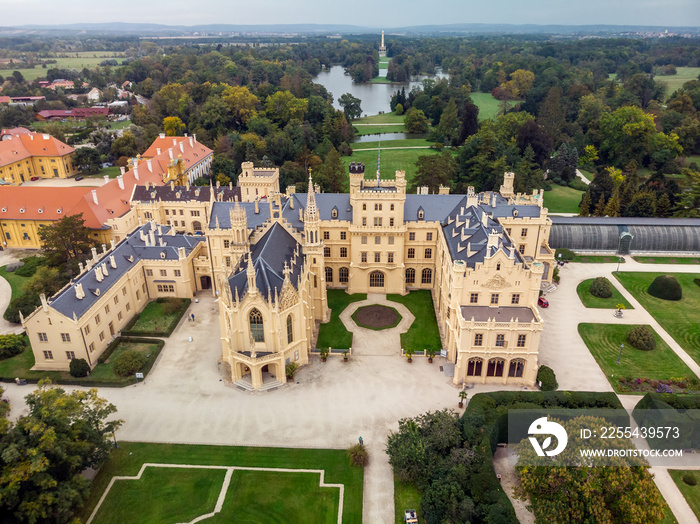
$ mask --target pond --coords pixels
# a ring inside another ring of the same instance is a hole
[[[428,134],[415,134],[399,132],[400,133],[383,133],[367,135],[356,136],[353,142],[377,142],[379,139],[384,140],[393,140],[416,139],[423,139],[427,138]]]
[[[336,100],[345,93],[349,93],[361,100],[362,115],[374,115],[383,112],[391,112],[390,100],[393,93],[405,87],[407,92],[415,86],[421,86],[424,78],[447,78],[448,74],[440,72],[432,76],[418,76],[408,83],[376,84],[354,84],[350,76],[344,74],[344,68],[340,65],[331,66],[330,71],[322,71],[313,81],[324,86],[333,96],[333,106],[337,109],[342,109]]]

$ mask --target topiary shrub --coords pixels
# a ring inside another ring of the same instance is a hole
[[[589,288],[589,292],[594,296],[601,298],[608,298],[612,297],[613,291],[613,286],[607,278],[603,277],[596,277],[591,283]]]
[[[650,295],[663,300],[676,301],[681,300],[682,296],[682,288],[676,279],[676,278],[671,275],[661,275],[656,277],[647,290]]]
[[[21,353],[26,347],[23,335],[15,335],[12,334],[8,335],[0,335],[0,360],[10,358]]]
[[[349,460],[351,465],[363,468],[368,465],[369,461],[369,457],[368,452],[364,445],[358,443],[348,448],[347,453]]]
[[[650,351],[656,348],[656,341],[654,333],[650,327],[646,326],[637,326],[631,330],[627,335],[627,341],[635,348],[645,351]]]
[[[552,391],[557,389],[558,385],[555,374],[553,370],[547,366],[539,366],[537,377],[537,381],[541,384],[540,389],[543,391]]]
[[[116,357],[113,368],[115,373],[119,376],[124,377],[132,375],[142,369],[146,362],[146,358],[142,353],[131,350],[127,350]]]
[[[682,478],[683,482],[688,485],[691,486],[695,486],[697,485],[697,481],[696,477],[692,474],[691,473],[687,473],[682,476]]]
[[[86,377],[90,371],[90,367],[86,360],[81,358],[76,360],[75,358],[70,361],[70,366],[69,371],[70,375],[77,378],[82,377]]]

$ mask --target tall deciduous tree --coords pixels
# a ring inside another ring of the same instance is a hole
[[[450,99],[442,113],[436,131],[439,136],[443,138],[445,144],[452,145],[458,137],[460,124],[459,119],[458,110],[454,99]]]
[[[66,216],[48,226],[44,226],[39,229],[39,235],[42,245],[50,264],[56,266],[63,264],[72,259],[79,259],[86,255],[96,243],[91,237],[89,228],[85,227],[82,213]]]
[[[440,154],[425,155],[419,156],[416,162],[416,174],[412,181],[412,187],[428,186],[431,192],[437,193],[440,186],[449,186],[456,173],[457,168],[455,159],[450,151],[443,150]]]
[[[429,123],[427,118],[422,110],[412,107],[406,111],[404,121],[404,128],[407,133],[413,133],[418,134],[427,132],[429,127]]]
[[[350,93],[345,93],[339,97],[338,102],[342,108],[346,118],[350,121],[360,117],[362,113],[361,104],[361,100]]]
[[[179,117],[175,116],[168,116],[163,121],[163,126],[166,136],[180,136],[183,132],[186,126]]]

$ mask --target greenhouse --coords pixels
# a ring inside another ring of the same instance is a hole
[[[549,243],[552,248],[565,248],[578,252],[592,252],[625,254],[634,253],[700,253],[700,219],[680,218],[595,217],[565,217],[551,216],[552,224]]]

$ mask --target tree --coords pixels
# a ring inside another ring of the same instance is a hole
[[[620,215],[620,208],[619,191],[617,187],[616,187],[612,195],[608,201],[605,208],[604,213],[605,216],[616,217]]]
[[[296,98],[290,91],[279,91],[267,97],[265,105],[267,116],[272,120],[284,126],[292,119],[302,120],[308,108],[308,100],[301,98]]]
[[[50,383],[40,382],[39,388],[26,397],[29,413],[19,418],[0,442],[0,502],[4,510],[22,522],[68,522],[76,509],[84,503],[89,493],[89,482],[81,473],[88,468],[99,468],[108,456],[111,445],[111,435],[122,423],[118,420],[107,421],[116,411],[116,407],[97,396],[97,390],[66,392],[60,388],[50,387]]]
[[[83,175],[90,175],[98,173],[101,168],[101,160],[99,152],[95,149],[87,147],[77,148],[73,156],[72,162],[80,171]]]
[[[625,165],[634,159],[639,165],[647,151],[651,136],[657,133],[653,116],[644,112],[640,107],[624,106],[611,113],[607,112],[600,117],[600,153],[609,163],[616,166]]]
[[[394,110],[397,115],[403,115],[404,111],[404,107],[401,103],[397,103],[395,108]]]
[[[350,93],[345,93],[339,97],[338,102],[342,108],[343,112],[348,120],[349,121],[353,120],[360,117],[362,113],[361,104],[361,100],[355,97]]]
[[[586,217],[590,215],[591,197],[590,191],[586,191],[583,197],[579,207],[580,209],[579,216]]]
[[[459,117],[457,107],[454,99],[450,99],[450,100],[443,111],[438,125],[436,129],[436,133],[443,140],[446,145],[451,145],[456,141],[459,131]]]
[[[540,109],[538,121],[544,132],[552,141],[555,146],[561,141],[561,129],[565,122],[565,117],[566,109],[562,91],[558,85],[550,89]]]
[[[604,216],[605,210],[605,205],[606,203],[605,199],[605,195],[601,194],[600,199],[599,199],[594,212],[594,216],[598,216],[599,217]]]
[[[652,217],[656,216],[656,195],[649,191],[641,191],[634,196],[626,211],[626,216],[637,217]]]
[[[451,152],[445,150],[438,154],[425,155],[419,156],[416,162],[416,174],[411,183],[413,188],[424,186],[428,186],[431,192],[437,193],[440,186],[449,186],[456,173],[457,167],[455,159]]]
[[[514,188],[516,193],[531,193],[533,189],[541,189],[544,185],[544,176],[543,172],[535,161],[535,155],[532,147],[528,145],[524,152],[520,161],[516,164],[515,169],[516,174]]]
[[[48,226],[42,226],[39,230],[39,236],[41,240],[42,246],[50,265],[56,266],[67,262],[73,259],[78,259],[89,252],[96,243],[91,237],[91,232],[84,224],[83,213],[66,216]]]
[[[63,280],[59,275],[59,268],[42,265],[37,268],[35,273],[24,285],[24,291],[27,293],[32,293],[38,295],[42,293],[50,297],[63,287]]]
[[[428,131],[429,125],[427,118],[422,110],[412,107],[406,111],[404,122],[404,128],[407,133],[418,134],[425,133]]]
[[[346,177],[345,166],[341,159],[340,153],[333,147],[325,157],[323,164],[318,167],[314,173],[315,182],[318,183],[325,192],[336,193],[342,193],[346,185]]]
[[[253,117],[257,115],[256,107],[259,105],[259,99],[244,86],[229,86],[222,92],[221,97],[223,101],[229,108],[230,114],[234,121],[236,129],[244,128]]]
[[[467,101],[464,106],[458,144],[460,145],[464,143],[467,138],[477,133],[479,128],[478,119],[479,107],[470,101]]]
[[[585,458],[580,451],[598,449],[631,450],[635,447],[629,439],[604,439],[598,434],[589,439],[582,438],[580,429],[611,426],[605,419],[589,416],[582,416],[560,423],[568,433],[568,445],[554,460],[549,457],[539,457],[527,438],[520,445],[517,469],[524,492],[529,494],[536,520],[544,522],[594,522],[604,524],[623,522],[633,524],[660,523],[664,518],[664,503],[642,459],[615,457]]]
[[[114,140],[111,149],[115,158],[123,157],[131,158],[135,157],[139,152],[136,137],[131,131],[125,131],[122,136]]]
[[[562,143],[558,149],[555,155],[549,162],[550,177],[559,179],[567,184],[576,178],[576,171],[578,163],[578,153],[576,147],[572,144],[566,143]]]
[[[179,117],[175,116],[168,116],[163,121],[163,126],[166,136],[181,136],[186,126]]]

